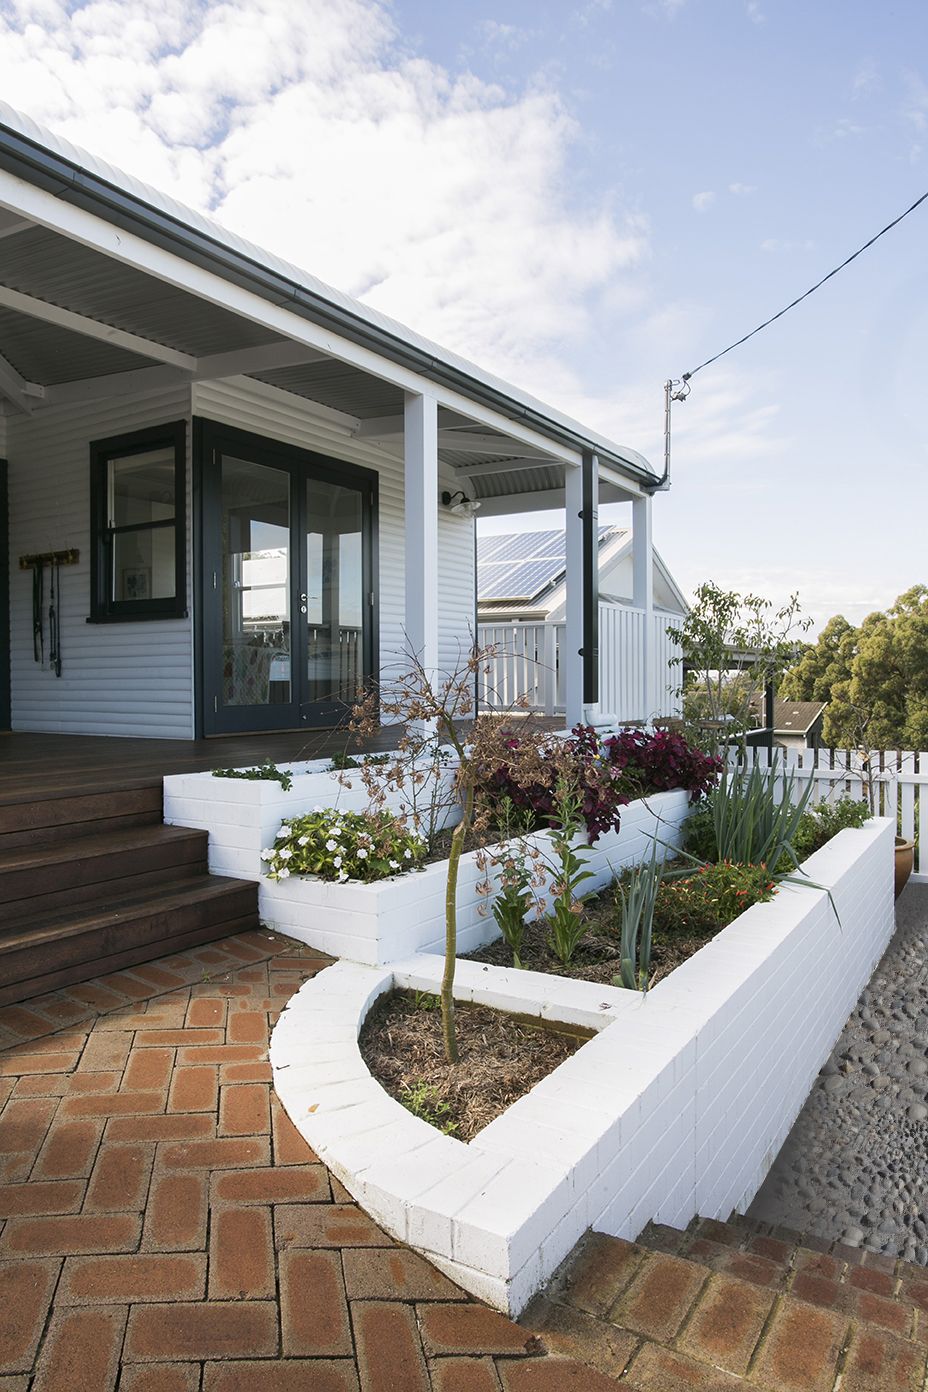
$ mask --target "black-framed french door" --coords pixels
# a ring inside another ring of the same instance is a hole
[[[203,734],[326,727],[343,719],[359,687],[375,674],[377,645],[377,473],[201,418],[194,423],[201,561],[198,600],[200,710]]]

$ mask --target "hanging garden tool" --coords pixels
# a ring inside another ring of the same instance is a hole
[[[27,554],[19,556],[19,569],[32,571],[33,629],[34,661],[45,664],[45,647],[44,572],[47,565],[50,573],[50,588],[48,614],[49,638],[49,665],[57,677],[61,676],[62,667],[60,623],[61,596],[60,589],[60,566],[77,565],[80,555],[78,548],[71,548],[64,550]]]
[[[44,611],[44,561],[39,557],[34,557],[32,561],[32,604],[34,661],[44,665],[44,629],[43,625]]]
[[[57,677],[61,676],[62,666],[60,646],[60,563],[56,555],[49,563],[50,575],[50,598],[48,615],[49,631],[49,661],[50,667]]]

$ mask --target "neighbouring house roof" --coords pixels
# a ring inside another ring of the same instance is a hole
[[[656,473],[638,451],[618,445],[503,380],[171,198],[45,130],[0,101],[0,169],[185,261],[378,355],[577,451],[591,451],[629,480],[647,487],[656,483]],[[272,348],[282,340],[254,322],[162,281],[157,297],[145,292],[145,268],[123,249],[104,257],[74,237],[57,236],[56,227],[25,223],[4,229],[4,265],[0,284],[193,356],[220,352],[213,344]],[[376,420],[403,408],[403,390],[323,353],[323,361],[244,372],[256,379],[365,420]],[[88,346],[87,340],[59,326],[55,345],[37,344],[29,335],[28,315],[10,307],[3,313],[4,346],[18,342],[24,361],[32,354],[32,373],[19,369],[30,382],[51,385],[89,376],[124,373],[148,365],[143,342],[136,352],[105,343],[92,344],[92,357],[79,373],[61,364]],[[478,428],[477,443],[486,435],[488,444],[473,486],[477,497],[554,489],[562,480],[558,461],[524,461],[503,435]],[[452,449],[445,462],[464,473],[474,459],[474,432],[459,460]]]
[[[774,734],[782,734],[807,735],[821,717],[826,708],[827,703],[810,701],[794,701],[774,699]],[[753,704],[756,712],[762,720],[764,716],[763,696],[755,698]]]
[[[477,604],[488,622],[500,615],[528,617],[556,612],[563,601],[566,576],[566,533],[563,527],[556,529],[536,530],[477,536]],[[626,527],[603,525],[599,527],[599,568],[604,600],[627,592],[614,589],[617,565],[629,560],[632,547],[632,530]],[[688,611],[687,601],[657,551],[652,551],[656,582],[662,587],[663,604],[657,600],[657,607],[682,614]],[[630,603],[630,590],[626,598],[617,602]]]
[[[563,528],[540,531],[529,531],[477,537],[477,603],[535,603],[556,586],[566,573],[566,534]],[[606,541],[631,534],[624,528],[599,526],[599,547],[601,552]]]

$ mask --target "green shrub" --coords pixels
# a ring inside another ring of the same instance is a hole
[[[354,813],[325,808],[290,820],[281,825],[273,848],[262,850],[262,860],[268,863],[267,877],[279,880],[295,874],[310,875],[339,883],[350,879],[372,882],[418,868],[426,852],[426,843],[418,836],[409,832],[401,820],[388,812]]]
[[[743,865],[769,865],[795,870],[799,860],[793,842],[811,795],[813,784],[811,776],[802,784],[792,771],[765,770],[755,764],[749,770],[724,768],[718,786],[709,795],[704,813],[701,808],[686,822],[685,849],[688,855],[706,861],[726,861]]]
[[[732,921],[753,904],[771,899],[776,891],[775,881],[766,867],[721,862],[703,866],[692,875],[664,879],[657,890],[654,912],[654,930],[663,935],[710,936]]]
[[[621,966],[617,983],[628,989],[646,991],[650,977],[651,956],[655,910],[663,873],[663,864],[657,859],[657,848],[655,843],[650,859],[628,870],[617,882],[616,890],[619,913],[620,956]]]
[[[804,859],[822,846],[842,829],[862,827],[870,815],[866,800],[855,800],[848,796],[844,796],[834,801],[823,801],[804,813],[794,840],[794,848],[800,860]]]
[[[244,769],[228,768],[212,770],[212,776],[220,778],[231,778],[252,781],[278,781],[285,792],[292,787],[292,774],[290,770],[282,770],[268,758],[262,765]]]

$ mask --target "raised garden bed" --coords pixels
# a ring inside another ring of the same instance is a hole
[[[724,1217],[749,1205],[893,930],[893,824],[883,818],[841,833],[804,863],[810,878],[831,890],[840,923],[824,890],[785,884],[773,900],[754,905],[644,996],[617,988],[470,961],[457,963],[456,999],[593,1030],[596,1034],[465,1144],[410,1113],[373,1079],[360,1054],[357,1037],[373,1001],[392,989],[437,992],[442,968],[440,957],[421,954],[387,967],[340,962],[306,984],[285,1010],[271,1040],[275,1087],[297,1128],[353,1195],[390,1232],[419,1250],[467,1289],[501,1309],[517,1313],[588,1228],[633,1239],[649,1219],[683,1227],[695,1214]]]
[[[366,811],[370,801],[357,770],[338,771],[332,768],[331,759],[285,764],[292,785],[286,789],[275,779],[217,777],[208,772],[172,775],[164,778],[164,822],[202,829],[209,832],[209,867],[212,873],[261,881],[264,869],[260,851],[273,844],[279,826],[288,818],[321,807],[336,807],[344,811]],[[403,797],[390,792],[386,804],[389,810],[400,811],[404,805]],[[442,778],[451,778],[451,765]],[[264,914],[259,891],[259,913]]]
[[[373,964],[401,959],[419,951],[441,951],[444,940],[447,861],[436,861],[408,874],[371,883],[334,883],[311,877],[295,876],[282,881],[261,880],[258,909],[266,925],[333,955]],[[623,807],[621,830],[605,832],[590,849],[588,865],[593,877],[583,887],[590,892],[608,885],[623,866],[637,863],[649,854],[655,832],[670,849],[679,844],[680,828],[689,810],[689,795],[682,791],[656,793]],[[457,925],[459,952],[467,953],[494,939],[498,930],[488,909],[489,897],[478,888],[488,876],[477,851],[462,855],[458,880]],[[550,834],[537,831],[530,839],[550,850]],[[488,875],[492,887],[498,874],[491,870]]]

